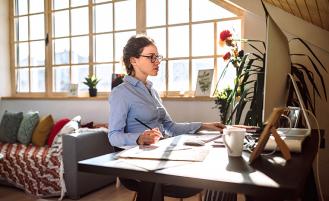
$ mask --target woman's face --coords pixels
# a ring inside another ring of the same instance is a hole
[[[134,58],[134,62],[132,63],[135,71],[135,75],[136,77],[140,77],[155,76],[158,74],[159,69],[159,65],[162,59],[162,57],[158,55],[157,47],[154,45],[145,46],[139,58]]]

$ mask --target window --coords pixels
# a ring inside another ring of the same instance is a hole
[[[106,0],[12,0],[12,39],[13,49],[11,57],[15,59],[12,68],[14,77],[13,82],[17,96],[23,95],[50,96],[65,96],[69,90],[70,83],[79,84],[79,91],[83,93],[87,91],[87,87],[82,82],[86,76],[95,75],[101,80],[97,87],[101,95],[107,95],[111,88],[111,73],[121,73],[125,70],[121,63],[122,49],[129,37],[137,33],[146,33],[154,39],[159,49],[159,53],[164,55],[165,59],[161,64],[158,77],[150,77],[158,91],[168,95],[183,92],[191,95],[195,89],[197,72],[201,69],[214,68],[217,76],[224,64],[220,57],[225,53],[225,49],[218,46],[218,36],[221,30],[226,29],[232,30],[237,38],[241,38],[241,17],[207,0],[118,0],[114,1]]]

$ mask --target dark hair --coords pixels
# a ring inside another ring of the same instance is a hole
[[[153,44],[154,46],[154,40],[145,35],[134,35],[136,36],[132,36],[127,42],[127,43],[123,49],[123,61],[128,75],[134,75],[134,70],[132,65],[130,61],[130,58],[133,57],[139,58],[144,48],[145,47]]]

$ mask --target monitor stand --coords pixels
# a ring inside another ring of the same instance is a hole
[[[285,112],[287,108],[281,107],[283,108],[274,108],[264,129],[260,136],[260,137],[257,144],[255,148],[251,154],[249,160],[249,164],[252,164],[258,157],[264,149],[267,142],[272,132],[272,136],[274,137],[278,147],[280,150],[283,156],[286,160],[290,160],[291,156],[290,151],[286,143],[282,140],[275,127],[275,125],[279,119],[281,115]]]

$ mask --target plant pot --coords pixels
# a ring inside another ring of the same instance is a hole
[[[97,88],[89,88],[89,93],[90,97],[94,97],[97,96]]]

